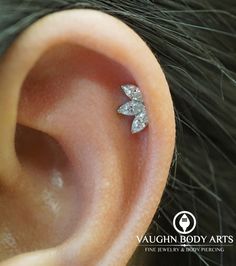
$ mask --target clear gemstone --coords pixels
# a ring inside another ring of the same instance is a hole
[[[131,131],[133,134],[139,132],[145,128],[148,124],[148,118],[147,114],[145,110],[142,111],[142,112],[136,115],[134,119],[132,124]]]
[[[136,115],[143,111],[144,109],[145,111],[145,107],[142,102],[134,101],[129,101],[118,108],[117,112],[124,115],[130,115],[128,116]]]
[[[132,100],[143,102],[143,99],[142,94],[140,90],[137,86],[130,84],[125,84],[127,85],[122,85],[121,87],[125,94]]]
[[[131,131],[132,133],[136,133],[139,132],[145,128],[148,124],[148,118],[143,100],[142,94],[140,90],[137,86],[130,84],[126,84],[121,86],[123,92],[132,100],[128,102],[119,107],[117,111],[119,113],[124,115],[135,116],[132,124]]]

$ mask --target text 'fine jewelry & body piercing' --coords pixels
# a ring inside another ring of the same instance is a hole
[[[131,116],[135,116],[133,122],[132,121],[131,132],[133,133],[137,133],[144,129],[148,124],[148,117],[144,103],[142,94],[140,90],[137,86],[130,84],[124,84],[126,85],[121,85],[121,87],[123,91],[130,99],[130,101],[124,104],[118,108],[117,112],[123,115]]]

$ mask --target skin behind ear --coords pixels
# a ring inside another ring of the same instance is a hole
[[[1,188],[0,203],[1,220],[0,225],[0,251],[1,266],[20,265],[43,265],[48,266],[55,265],[126,265],[138,244],[136,235],[143,235],[151,221],[159,202],[167,179],[174,146],[174,119],[173,108],[168,86],[161,68],[150,50],[137,34],[119,20],[100,12],[89,10],[74,10],[52,14],[40,20],[21,34],[0,61],[0,145],[1,151],[0,184]],[[142,90],[150,122],[148,128],[136,135],[130,134],[131,118],[120,116],[116,113],[116,108],[128,100],[120,90],[120,85],[127,83],[137,84]]]

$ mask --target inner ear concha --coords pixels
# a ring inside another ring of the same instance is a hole
[[[13,191],[1,191],[0,202],[0,211],[1,215],[0,224],[0,261],[4,260],[19,254],[31,251],[49,248],[59,245],[72,235],[78,223],[79,217],[80,196],[69,161],[62,149],[56,140],[44,133],[21,125],[17,125],[15,143],[17,156],[24,170],[24,176],[18,177],[24,179],[25,184],[30,183],[28,188],[24,186],[24,190],[19,184]]]

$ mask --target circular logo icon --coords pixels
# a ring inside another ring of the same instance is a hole
[[[180,211],[174,216],[173,221],[173,226],[178,233],[183,234],[188,234],[192,232],[195,229],[196,225],[196,219],[194,215],[191,212],[187,211]]]

